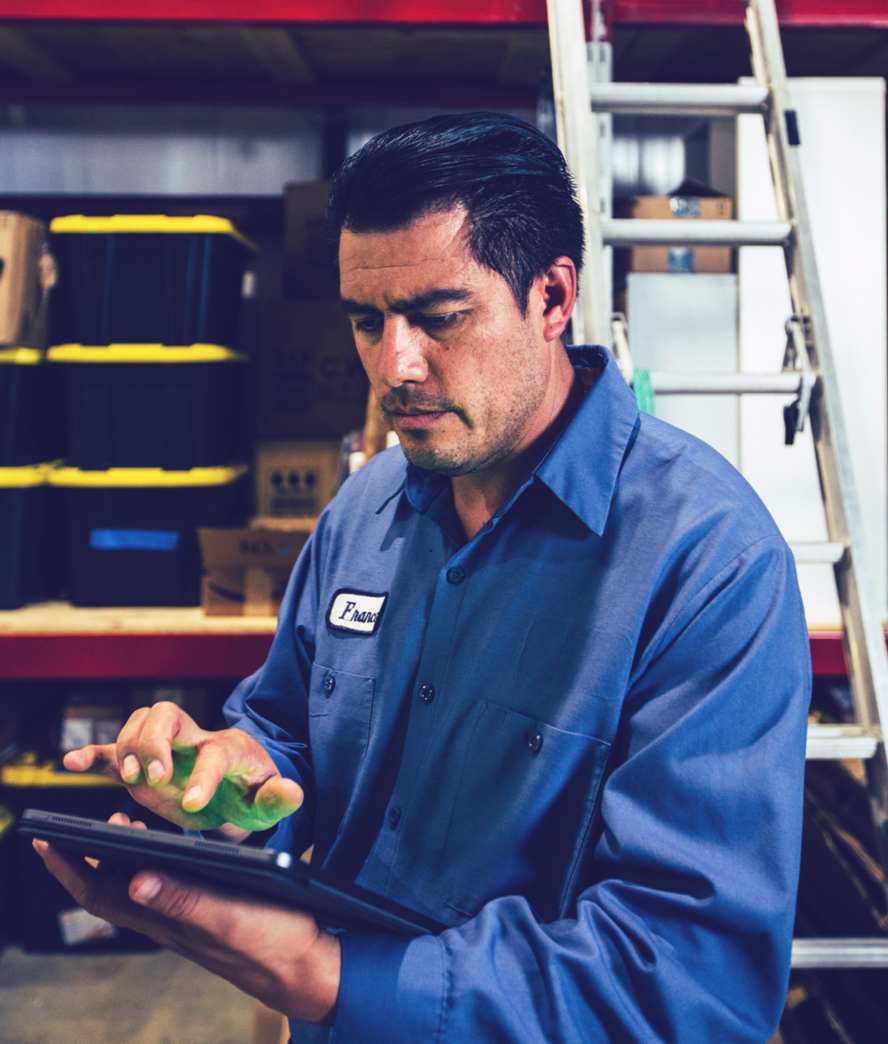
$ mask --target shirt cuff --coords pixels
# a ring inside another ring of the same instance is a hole
[[[342,949],[342,968],[336,1018],[329,1044],[414,1044],[418,1041],[438,1041],[444,1022],[446,999],[446,958],[443,943],[437,937],[426,935],[410,940],[387,935],[366,936],[344,931],[339,937]]]

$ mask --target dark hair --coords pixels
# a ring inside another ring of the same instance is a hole
[[[342,165],[333,181],[327,212],[328,237],[335,257],[342,228],[357,234],[401,229],[423,215],[464,205],[472,222],[468,248],[477,263],[503,276],[521,310],[526,311],[529,290],[534,280],[560,256],[570,257],[580,271],[584,244],[582,213],[575,197],[573,181],[558,147],[527,122],[505,114],[481,112],[469,114],[440,116],[390,130],[375,137]]]

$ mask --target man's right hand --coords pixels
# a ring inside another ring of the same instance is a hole
[[[99,771],[125,786],[136,801],[175,824],[188,829],[207,830],[230,824],[247,832],[266,830],[298,809],[304,796],[296,782],[283,778],[265,749],[244,731],[235,728],[212,732],[203,730],[177,705],[165,702],[135,711],[119,734],[116,744],[88,746],[66,754],[63,764],[71,771]]]

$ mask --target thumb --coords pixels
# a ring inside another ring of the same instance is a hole
[[[167,918],[189,922],[196,920],[197,909],[202,895],[201,890],[185,883],[155,871],[142,871],[133,876],[129,888],[129,895],[134,902],[149,908]]]

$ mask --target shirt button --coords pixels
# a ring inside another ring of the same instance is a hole
[[[388,819],[391,830],[394,830],[397,826],[401,816],[401,809],[398,807],[393,807],[389,813]]]
[[[323,691],[328,698],[334,690],[336,682],[334,677],[331,675],[327,675],[324,679],[322,685]]]
[[[539,752],[543,744],[543,737],[541,733],[537,731],[533,731],[528,734],[526,741],[526,746],[531,752],[535,754]]]
[[[465,578],[465,570],[461,567],[455,567],[448,570],[446,576],[448,583],[455,585],[462,583]]]
[[[423,685],[419,692],[419,696],[422,701],[428,704],[434,700],[435,696],[435,692],[433,686]]]

